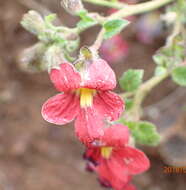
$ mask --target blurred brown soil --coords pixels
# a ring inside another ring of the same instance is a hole
[[[82,158],[83,147],[74,136],[72,125],[61,127],[53,125],[43,121],[40,112],[41,106],[45,100],[56,93],[56,91],[49,80],[47,73],[30,74],[22,72],[16,64],[16,57],[21,50],[35,43],[36,39],[19,25],[22,16],[28,9],[16,0],[0,1],[0,99],[0,190],[100,190],[102,189],[97,182],[95,175],[84,171],[85,164]],[[141,189],[156,190],[185,190],[186,184],[186,174],[169,174],[162,172],[165,164],[158,152],[158,148],[150,148],[147,151],[150,157],[152,164],[151,170],[142,175],[135,177],[134,183]],[[148,78],[153,72],[152,54],[164,43],[160,40],[151,45],[143,45],[138,42],[129,28],[125,33],[131,47],[129,57],[123,62],[111,67],[116,71],[118,78],[124,70],[130,67],[137,68],[144,68],[147,72],[145,78]],[[175,89],[175,85],[168,80],[153,91],[152,95],[147,100],[146,105],[156,102],[167,95]],[[73,24],[77,19],[67,15],[59,6],[59,0],[51,1],[43,1],[43,5],[50,8],[51,11],[59,13],[61,19],[69,25],[69,23]],[[82,36],[82,43],[89,44],[93,41],[96,29],[90,31]],[[92,11],[97,7],[91,6]]]

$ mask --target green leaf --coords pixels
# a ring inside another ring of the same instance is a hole
[[[77,27],[81,30],[83,30],[96,24],[97,22],[97,21],[93,19],[93,18],[89,16],[87,11],[85,10],[82,11],[78,13],[80,14],[78,14],[81,19],[77,24]]]
[[[97,22],[96,21],[92,21],[82,20],[77,23],[77,27],[81,30],[83,30],[90,27],[95,25]]]
[[[130,22],[128,20],[120,19],[114,19],[116,20],[112,20],[105,22],[103,26],[105,30],[106,31],[104,35],[104,39],[107,39],[112,37],[117,34],[121,32],[123,28],[125,28]]]
[[[155,146],[159,143],[160,139],[160,135],[157,132],[155,125],[149,122],[145,121],[135,122],[131,121],[127,121],[123,118],[119,120],[119,122],[129,127],[130,131],[131,131],[132,135],[137,143],[145,145],[154,146]]]
[[[82,10],[77,13],[80,18],[83,19],[87,17],[88,11],[86,10]]]
[[[125,125],[132,131],[136,129],[138,124],[137,122],[132,121],[128,121],[122,118],[120,118],[119,123],[121,123]]]
[[[132,131],[132,133],[134,136],[137,142],[141,144],[151,145],[154,146],[158,144],[160,140],[160,137],[156,130],[155,124],[154,126],[152,123],[143,121],[144,122],[139,122],[137,125],[136,129]]]
[[[160,53],[162,52],[156,52],[158,53],[154,55],[153,58],[154,62],[158,65],[162,65],[166,64],[167,60],[166,56],[162,54]]]
[[[157,66],[155,70],[155,76],[159,76],[164,74],[167,70],[166,68],[161,66]]]
[[[44,17],[45,22],[50,23],[54,21],[57,17],[57,15],[52,13],[53,14],[50,14]]]
[[[130,110],[132,108],[133,104],[133,100],[128,98],[126,98],[125,101],[125,105],[126,111]]]
[[[172,71],[172,78],[174,82],[181,86],[186,86],[186,67],[185,66],[181,66],[176,68]]]
[[[122,89],[126,90],[127,91],[133,91],[137,89],[142,82],[142,80],[144,72],[143,70],[133,70],[132,69],[128,70],[129,71],[123,73],[122,77],[119,79],[119,83]]]
[[[175,38],[167,38],[173,40],[167,40],[167,42],[165,46],[159,49],[153,57],[154,62],[159,66],[161,66],[167,68],[171,68],[177,66],[179,66],[185,59],[185,39],[182,33],[180,33],[173,37]]]

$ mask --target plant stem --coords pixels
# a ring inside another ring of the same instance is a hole
[[[141,13],[147,12],[158,8],[171,2],[176,1],[174,0],[153,0],[153,1],[142,3],[134,5],[129,5],[128,4],[127,9],[125,7],[120,10],[117,12],[111,15],[110,18],[111,19],[121,18],[129,16],[134,15]]]
[[[124,6],[128,6],[124,3],[116,2],[111,2],[104,0],[84,0],[82,1],[94,4],[101,6],[104,6],[112,8],[120,9],[126,7]]]
[[[138,14],[141,13],[147,12],[158,8],[171,2],[176,1],[174,0],[154,0],[147,2],[138,4],[130,5],[122,3],[116,2],[111,2],[104,0],[83,0],[90,3],[99,5],[104,6],[106,6],[114,8],[120,9],[120,10],[113,14],[107,17],[101,17],[101,23],[102,23],[107,20],[116,19],[125,17]],[[97,22],[100,23],[100,21]]]
[[[155,76],[150,79],[141,85],[134,98],[135,105],[140,106],[146,95],[156,86],[166,78],[169,76],[169,72],[168,71],[163,74],[159,76]]]
[[[144,99],[152,89],[165,79],[170,75],[170,71],[169,73],[168,71],[163,74],[159,76],[155,76],[150,79],[141,85],[136,92],[134,96],[133,106],[130,111],[130,115],[134,116],[135,118],[133,119],[138,120],[140,118],[141,108],[141,104],[142,104]]]
[[[92,46],[91,49],[95,50],[96,51],[99,49],[104,39],[104,36],[105,30],[106,29],[102,28],[99,33],[96,40]]]
[[[173,27],[173,31],[171,35],[167,38],[167,46],[171,45],[172,44],[175,37],[179,34],[181,30],[182,24],[178,18],[177,18],[175,22]]]
[[[108,20],[122,18],[128,16],[137,14],[153,10],[154,9],[158,8],[170,2],[175,1],[173,0],[154,0],[149,2],[143,3],[142,3],[134,5],[128,5],[124,4],[117,7],[120,8],[122,7],[122,9],[115,13],[107,17],[105,17],[105,21]],[[103,38],[104,31],[103,28],[98,36],[96,41],[93,46],[97,51],[101,45]],[[104,0],[83,0],[85,1],[100,5],[117,4],[117,2],[108,2]],[[103,23],[103,20],[102,21]]]

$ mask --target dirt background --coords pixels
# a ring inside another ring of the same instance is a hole
[[[23,49],[33,44],[37,41],[34,37],[23,29],[19,23],[24,13],[31,9],[35,9],[43,12],[46,8],[53,12],[57,12],[63,23],[69,26],[73,26],[77,19],[67,14],[59,5],[60,0],[40,0],[42,7],[38,6],[27,0],[0,0],[0,190],[101,190],[95,175],[84,171],[85,164],[82,158],[82,154],[84,149],[74,136],[72,125],[61,127],[49,124],[42,119],[40,112],[41,106],[45,100],[56,93],[56,91],[49,80],[47,73],[42,73],[32,74],[21,71],[17,64],[17,56]],[[169,80],[167,80],[153,91],[147,99],[145,111],[146,118],[155,122],[163,137],[160,146],[155,148],[141,147],[148,155],[151,161],[152,166],[150,170],[144,174],[134,178],[134,182],[140,190],[186,190],[186,173],[166,173],[163,168],[168,165],[173,166],[186,166],[186,130],[184,130],[186,122],[185,111],[185,89],[179,88]],[[156,39],[152,44],[145,45],[137,41],[132,26],[123,33],[123,35],[130,45],[130,51],[128,57],[120,63],[111,65],[119,78],[123,71],[128,68],[144,68],[146,72],[145,78],[148,78],[153,72],[154,64],[151,57],[156,50],[164,43],[165,34],[160,38]],[[95,37],[96,31],[99,29],[90,30],[82,35],[82,44],[91,44]],[[91,5],[87,7],[93,11],[97,10],[104,11],[103,9]],[[155,104],[153,107],[149,104]]]

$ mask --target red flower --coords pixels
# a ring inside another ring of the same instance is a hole
[[[88,63],[84,69],[77,71],[73,65],[69,63],[61,63],[60,68],[54,69],[50,72],[50,79],[54,84],[57,90],[63,92],[51,98],[43,105],[42,110],[42,114],[43,118],[47,121],[55,124],[62,125],[70,122],[76,118],[75,125],[75,131],[80,140],[84,142],[91,141],[103,134],[104,120],[114,120],[118,119],[123,110],[123,102],[121,98],[116,94],[110,91],[116,86],[116,82],[115,75],[113,71],[106,62],[102,59],[97,59],[92,61],[92,63]]]
[[[100,180],[103,185],[112,187],[117,190],[129,190],[136,189],[130,183],[132,176],[143,172],[149,168],[149,161],[145,154],[139,150],[133,147],[128,146],[129,134],[128,128],[124,126],[120,125],[113,125],[105,130],[104,136],[100,140],[100,146],[91,146],[86,150],[85,157],[88,161],[89,159],[88,165],[92,170],[97,172]]]
[[[126,41],[122,39],[121,35],[115,35],[115,36],[108,40],[104,41],[100,49],[100,52],[103,58],[108,61],[112,63],[116,63],[120,61],[125,57],[128,55],[128,49],[129,49],[128,45]]]

